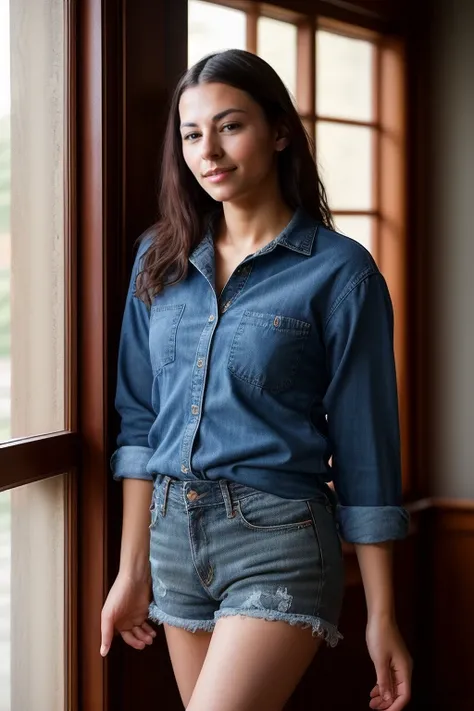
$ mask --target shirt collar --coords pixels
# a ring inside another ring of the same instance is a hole
[[[274,250],[277,245],[280,245],[294,251],[307,256],[311,255],[313,243],[320,223],[312,217],[302,208],[298,207],[289,223],[279,235],[261,249],[255,252],[253,256],[263,254]],[[213,247],[212,230],[211,226],[207,230],[203,239],[194,249],[191,253],[189,259],[194,265],[203,252],[207,252],[210,246]]]

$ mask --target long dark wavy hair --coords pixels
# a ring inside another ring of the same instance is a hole
[[[320,179],[312,151],[312,142],[303,125],[285,85],[271,66],[258,56],[243,50],[232,49],[207,55],[182,75],[172,98],[164,140],[159,197],[159,219],[155,226],[152,242],[144,257],[136,285],[136,295],[148,304],[167,285],[176,284],[187,276],[189,254],[202,239],[211,217],[222,212],[222,204],[216,202],[199,184],[185,162],[182,151],[182,140],[180,132],[179,101],[185,89],[204,83],[223,83],[244,91],[261,106],[270,125],[285,128],[290,143],[278,155],[279,182],[284,201],[292,209],[300,207],[327,226],[333,229],[333,222],[324,187]]]

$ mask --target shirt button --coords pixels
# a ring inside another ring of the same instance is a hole
[[[197,415],[199,413],[199,409],[198,406],[194,405],[193,405],[191,409],[191,411],[193,415]]]
[[[184,465],[181,466],[181,471],[182,473],[186,473],[188,472],[188,468]]]
[[[198,359],[197,364],[198,367],[201,368],[202,368],[204,364],[204,360],[202,359]]]
[[[228,302],[227,302],[223,305],[222,310],[224,312],[228,309],[231,303],[230,301]]]
[[[209,322],[213,322],[215,319],[215,317],[212,313],[209,317]]]

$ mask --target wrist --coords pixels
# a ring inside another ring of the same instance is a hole
[[[119,576],[137,582],[149,583],[151,580],[151,575],[150,564],[148,558],[140,559],[136,558],[132,560],[121,560],[119,568]]]
[[[396,624],[396,617],[394,609],[383,609],[379,610],[372,610],[368,612],[368,625],[377,624],[384,624],[391,625]]]

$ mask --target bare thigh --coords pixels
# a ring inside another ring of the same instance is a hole
[[[210,632],[199,631],[194,633],[164,624],[164,628],[169,652],[174,673],[182,701],[185,707],[189,702],[202,667],[212,636]]]
[[[322,640],[312,636],[311,629],[303,629],[284,622],[237,616],[220,618],[217,622],[204,663],[189,704],[186,711],[280,711],[292,693],[314,656]]]

